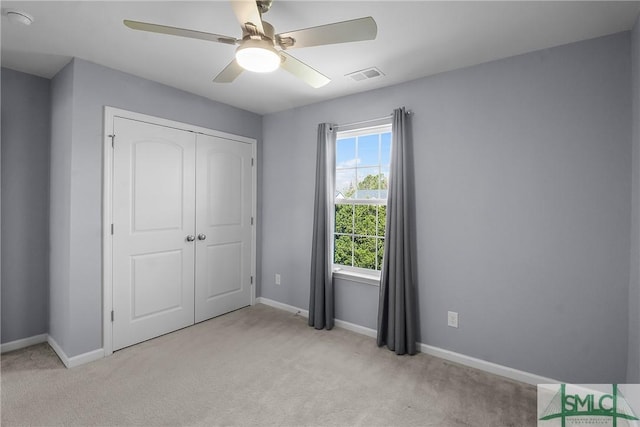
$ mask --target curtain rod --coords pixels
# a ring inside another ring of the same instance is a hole
[[[334,129],[338,129],[341,127],[349,127],[368,123],[373,122],[382,121],[380,120],[388,119],[393,117],[393,113],[385,116],[373,119],[371,119],[355,122],[342,124],[338,124],[333,126]],[[411,110],[407,110],[407,114],[411,115],[412,111]]]

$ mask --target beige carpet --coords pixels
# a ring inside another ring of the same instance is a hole
[[[72,369],[66,369],[47,345],[43,344],[3,355],[1,363],[1,420],[3,426],[96,425],[190,426],[237,425],[329,426],[334,425],[385,426],[535,426],[536,388],[422,354],[400,357],[384,348],[378,348],[373,339],[343,330],[317,331],[306,325],[306,319],[262,305],[256,305],[117,352],[110,357]]]

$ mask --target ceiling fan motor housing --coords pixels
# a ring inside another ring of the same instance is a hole
[[[262,21],[262,24],[264,32],[263,34],[260,34],[256,27],[250,26],[248,23],[243,30],[243,40],[253,39],[256,40],[267,40],[273,44],[275,39],[275,31],[273,26],[269,23],[265,21]],[[246,30],[249,29],[249,31]]]

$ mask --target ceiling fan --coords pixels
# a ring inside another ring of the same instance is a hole
[[[219,83],[230,83],[245,70],[256,72],[270,72],[280,67],[317,89],[329,83],[331,79],[284,51],[291,49],[376,39],[377,25],[373,17],[367,17],[282,33],[276,34],[273,26],[262,19],[262,15],[270,10],[273,0],[231,0],[234,13],[242,29],[241,39],[204,32],[125,19],[123,24],[132,29],[204,40],[238,46],[234,60],[217,75],[213,81]]]

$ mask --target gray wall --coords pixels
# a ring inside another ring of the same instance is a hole
[[[73,65],[68,63],[54,78],[51,83],[51,153],[50,176],[50,224],[49,245],[50,249],[49,306],[49,334],[63,349],[71,332],[69,323],[70,295],[69,283],[70,275],[70,242],[69,238],[71,230],[70,204],[71,200],[70,193],[72,172],[71,167],[71,153],[73,110]]]
[[[628,360],[627,383],[640,383],[640,18],[638,18],[631,34],[632,83],[633,127],[632,133],[633,151],[632,223],[631,242],[631,266],[629,296],[629,317]]]
[[[48,220],[49,184],[50,92],[50,80],[3,68],[1,74],[1,120],[2,124],[1,203],[1,265],[1,342],[4,343],[48,332],[48,243],[49,227]]]
[[[69,357],[97,349],[102,347],[102,307],[101,254],[103,106],[111,106],[254,138],[260,140],[262,125],[261,116],[163,85],[85,61],[76,59],[70,65],[73,71],[72,86],[60,95],[65,96],[72,93],[72,116],[62,119],[64,123],[71,123],[71,151],[61,155],[68,164],[52,165],[52,173],[64,174],[71,170],[68,207],[69,233],[57,239],[52,239],[52,251],[69,250],[69,278],[67,284],[68,305],[63,301],[54,302],[53,297],[51,306],[52,318],[63,316],[68,312],[67,335],[63,349]]]
[[[626,32],[458,70],[395,86],[265,116],[263,120],[263,215],[262,296],[299,307],[307,308],[315,163],[316,129],[318,122],[347,123],[389,115],[395,106],[411,108],[416,171],[417,249],[421,342],[518,369],[565,381],[605,383],[625,381],[627,364],[631,167],[630,33]],[[337,281],[337,318],[375,328],[377,289],[369,285]],[[459,311],[460,329],[446,327],[446,310]],[[282,285],[274,285],[274,273],[282,274]]]

